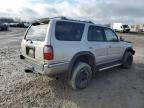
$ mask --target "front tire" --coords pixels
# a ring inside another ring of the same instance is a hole
[[[72,76],[70,82],[70,84],[74,90],[78,90],[86,88],[89,84],[92,78],[92,71],[90,65],[86,63],[82,62],[78,62],[74,67]]]
[[[126,52],[124,55],[122,62],[122,67],[125,68],[130,68],[133,62],[133,54],[130,52]]]

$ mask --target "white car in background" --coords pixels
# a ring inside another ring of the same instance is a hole
[[[130,32],[130,29],[128,25],[123,23],[113,23],[111,26],[111,27],[114,31],[123,32]]]

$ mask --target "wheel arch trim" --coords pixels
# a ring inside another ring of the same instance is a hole
[[[68,67],[68,71],[67,74],[68,72],[67,76],[69,80],[71,78],[73,66],[75,62],[80,56],[87,55],[91,56],[94,60],[94,65],[96,65],[96,61],[95,57],[93,53],[89,51],[83,51],[76,53],[71,60]]]
[[[134,56],[135,52],[132,47],[129,47],[125,49],[125,53],[124,54],[128,51],[131,51]]]

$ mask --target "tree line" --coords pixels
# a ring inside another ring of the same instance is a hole
[[[23,21],[19,18],[11,18],[1,17],[0,20],[0,22],[7,23],[12,23],[21,22],[25,22]]]

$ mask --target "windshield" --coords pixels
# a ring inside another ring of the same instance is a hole
[[[127,25],[123,25],[123,28],[129,28],[129,26]]]
[[[34,23],[36,24],[32,24],[32,25],[29,30],[28,30],[25,38],[26,40],[37,41],[44,41],[45,39],[46,34],[47,30],[47,28],[48,24],[40,23]]]

